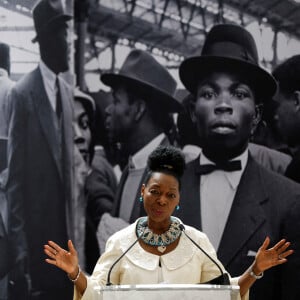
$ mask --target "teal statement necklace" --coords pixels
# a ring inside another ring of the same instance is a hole
[[[161,234],[155,234],[148,226],[148,217],[142,217],[138,220],[136,230],[137,235],[145,244],[153,246],[156,246],[158,251],[162,253],[164,253],[166,249],[166,245],[167,246],[174,242],[180,237],[181,233],[179,226],[181,224],[180,220],[176,218],[171,216],[170,218],[171,222],[169,229],[165,232]]]

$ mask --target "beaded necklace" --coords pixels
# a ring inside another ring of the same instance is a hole
[[[169,229],[165,232],[161,234],[155,234],[148,226],[148,217],[142,217],[138,220],[136,228],[136,233],[139,238],[145,243],[152,246],[156,246],[158,251],[162,253],[165,252],[167,246],[174,242],[180,237],[181,233],[179,226],[181,224],[180,220],[172,216],[170,217],[171,223]]]

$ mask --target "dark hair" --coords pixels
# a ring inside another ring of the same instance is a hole
[[[300,55],[295,55],[286,60],[275,68],[273,72],[273,75],[278,82],[280,89],[283,93],[287,95],[291,95],[294,91],[300,90],[300,76],[299,78],[300,70]]]
[[[148,156],[147,166],[149,170],[144,182],[146,185],[154,172],[159,172],[171,175],[175,177],[178,181],[180,188],[180,179],[183,174],[185,167],[185,159],[183,154],[181,150],[175,147],[171,146],[159,146]]]
[[[94,126],[95,120],[95,109],[93,106],[92,102],[80,96],[78,96],[74,95],[74,101],[77,101],[81,103],[84,109],[87,114],[89,121],[89,126],[91,130]]]

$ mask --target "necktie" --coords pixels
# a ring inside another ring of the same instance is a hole
[[[241,170],[241,161],[239,160],[235,160],[233,161],[229,161],[213,164],[207,164],[199,165],[197,169],[197,173],[201,175],[206,175],[211,173],[216,170],[221,170],[225,171],[230,172]]]
[[[57,76],[56,81],[57,92],[56,97],[56,114],[58,118],[59,119],[60,119],[62,111],[61,95],[60,90],[59,82],[59,78]]]

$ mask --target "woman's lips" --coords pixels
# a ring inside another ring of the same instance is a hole
[[[154,209],[152,210],[155,215],[159,215],[159,216],[165,213],[164,212],[163,210],[156,209]]]

